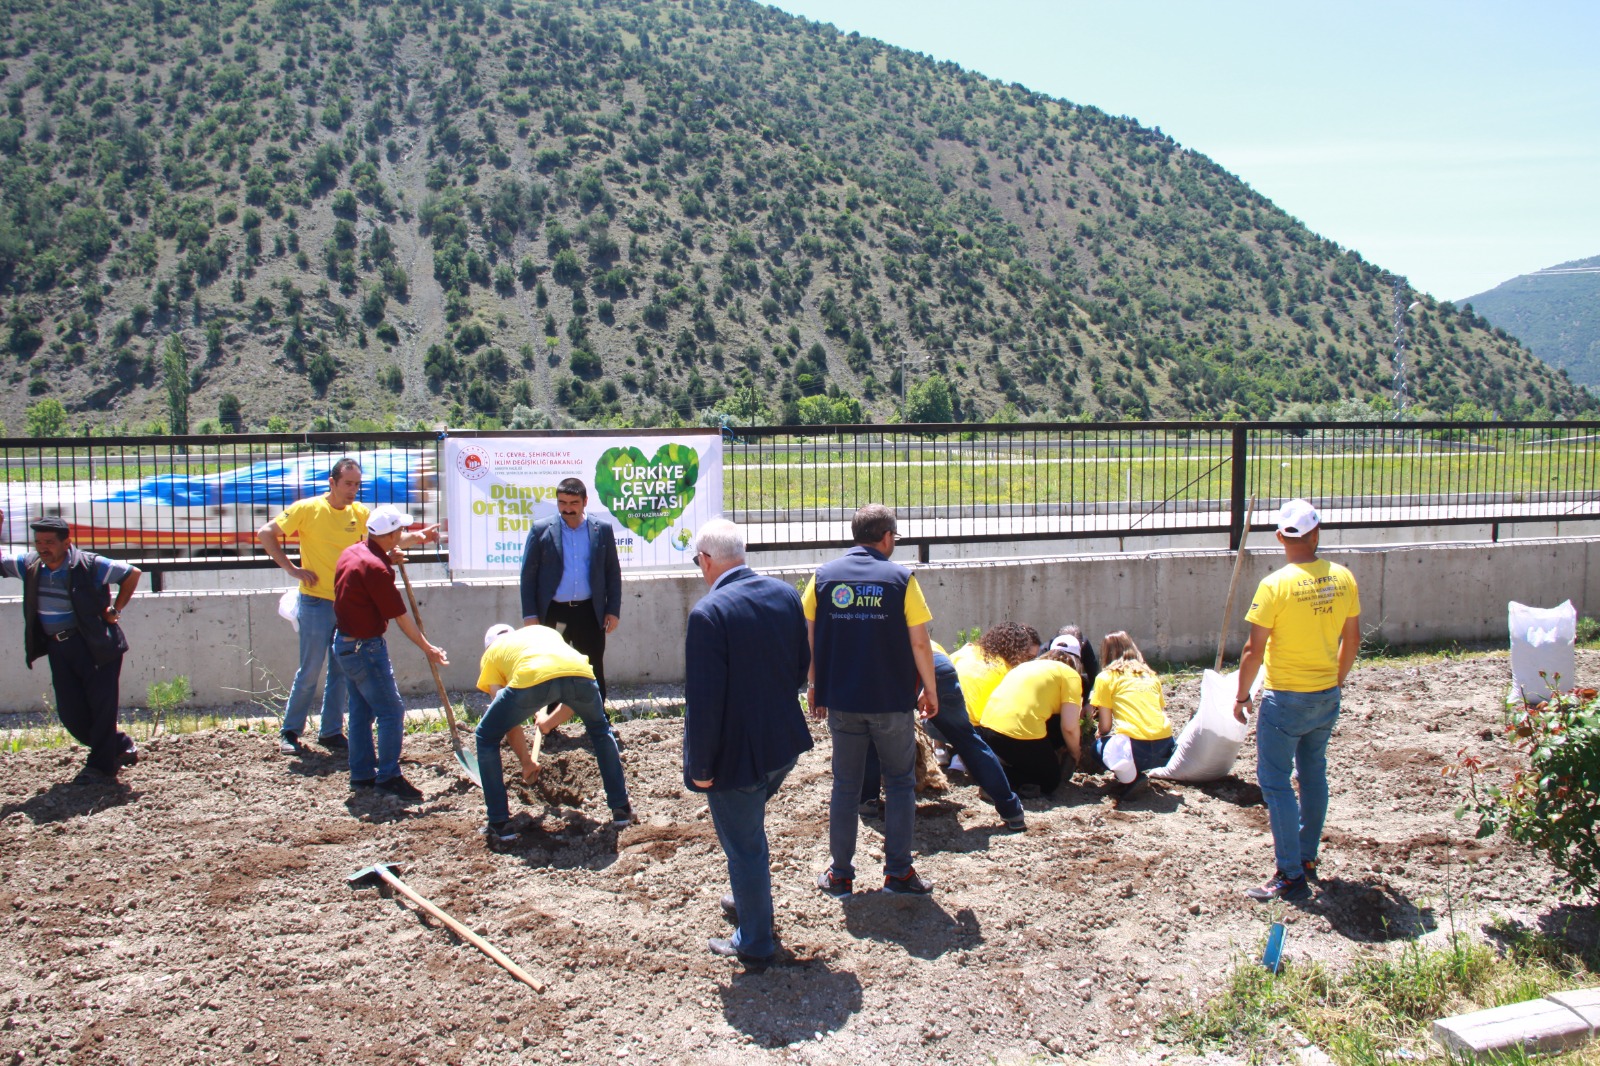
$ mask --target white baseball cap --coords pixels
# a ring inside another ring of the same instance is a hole
[[[1282,504],[1277,521],[1277,532],[1287,537],[1296,538],[1306,535],[1318,527],[1320,523],[1320,518],[1315,508],[1307,500],[1296,498]]]
[[[489,627],[484,634],[484,644],[485,650],[501,637],[515,631],[513,626],[503,623],[499,623]]]
[[[1077,638],[1069,634],[1065,634],[1056,636],[1049,645],[1049,651],[1062,651],[1075,656],[1081,656],[1081,643]]]
[[[412,516],[401,511],[393,505],[385,504],[372,509],[367,521],[367,528],[370,535],[382,536],[411,525],[413,521]]]

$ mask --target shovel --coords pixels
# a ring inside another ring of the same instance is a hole
[[[1249,521],[1256,508],[1257,497],[1252,494],[1243,522],[1240,539],[1220,626],[1217,652],[1214,670],[1221,674],[1232,611],[1246,551],[1249,529]]]
[[[430,668],[443,704],[449,730],[451,743],[456,759],[469,778],[481,788],[482,780],[475,754],[470,755],[465,751],[458,732],[451,702],[436,663],[429,659]],[[403,561],[397,564],[402,577],[412,615],[416,621],[418,629],[426,640],[426,634],[408,574]]]
[[[442,923],[459,937],[471,944],[536,992],[545,992],[545,985],[531,976],[506,955],[403,882],[398,875],[400,868],[397,864],[377,863],[347,876],[347,882],[353,888],[386,883],[404,895],[425,912]]]

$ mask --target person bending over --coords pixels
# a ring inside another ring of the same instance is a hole
[[[1164,710],[1165,702],[1159,677],[1147,663],[1127,631],[1118,631],[1106,635],[1102,641],[1100,655],[1102,666],[1090,698],[1097,722],[1096,751],[1103,761],[1106,745],[1114,735],[1127,736],[1131,743],[1136,772],[1135,780],[1118,788],[1118,799],[1127,799],[1148,789],[1147,770],[1166,765],[1174,750],[1173,730]]]

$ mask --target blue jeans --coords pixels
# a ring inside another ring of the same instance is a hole
[[[385,781],[401,776],[399,761],[402,744],[404,708],[393,674],[385,640],[381,637],[357,641],[335,634],[332,645],[335,664],[329,672],[342,671],[349,688],[349,766],[351,782]],[[377,736],[375,752],[373,736],[375,723]]]
[[[308,596],[302,593],[299,598],[299,664],[290,692],[281,729],[299,736],[302,732],[326,662],[335,628],[334,601]],[[319,736],[328,737],[343,733],[347,701],[346,680],[335,659],[329,666],[321,704]]]
[[[1142,772],[1165,766],[1170,760],[1175,749],[1175,738],[1170,736],[1157,740],[1145,740],[1129,738],[1136,770]],[[1094,750],[1104,764],[1104,748],[1114,734],[1103,737],[1096,737]]]
[[[1023,811],[1023,803],[1012,789],[1000,760],[971,723],[954,666],[945,654],[935,653],[934,660],[939,710],[935,717],[924,722],[922,727],[934,740],[954,749],[979,787],[991,797],[997,812],[1002,818],[1013,816]],[[875,749],[869,750],[861,799],[865,801],[877,799],[881,772]]]
[[[1317,859],[1329,798],[1326,768],[1326,750],[1340,711],[1341,688],[1311,693],[1265,690],[1260,704],[1256,727],[1257,738],[1258,782],[1268,808],[1277,869],[1286,876],[1301,877],[1304,862]],[[1297,798],[1290,774],[1298,774],[1299,793]]]
[[[828,719],[832,742],[832,765],[833,781],[829,817],[829,837],[832,868],[836,876],[853,879],[858,826],[857,811],[869,748],[876,748],[885,780],[885,873],[893,877],[904,877],[911,868],[911,851],[915,814],[915,715],[912,711],[864,714],[829,710]]]
[[[793,759],[767,774],[763,780],[745,788],[706,792],[712,821],[727,859],[731,889],[737,907],[738,925],[733,941],[738,952],[757,957],[768,957],[777,950],[773,935],[773,909],[768,841],[764,821],[767,804],[797,762]]]
[[[532,718],[546,705],[560,703],[570,706],[584,725],[591,741],[609,806],[614,810],[629,809],[630,803],[615,735],[605,714],[596,682],[592,678],[570,676],[555,678],[529,688],[503,688],[495,697],[475,730],[476,749],[488,821],[495,825],[510,818],[501,754],[501,743],[507,733]]]

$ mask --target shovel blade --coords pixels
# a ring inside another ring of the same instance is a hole
[[[475,753],[471,753],[465,750],[458,738],[453,738],[453,747],[455,758],[462,769],[472,782],[481,789],[482,785],[481,773]]]

